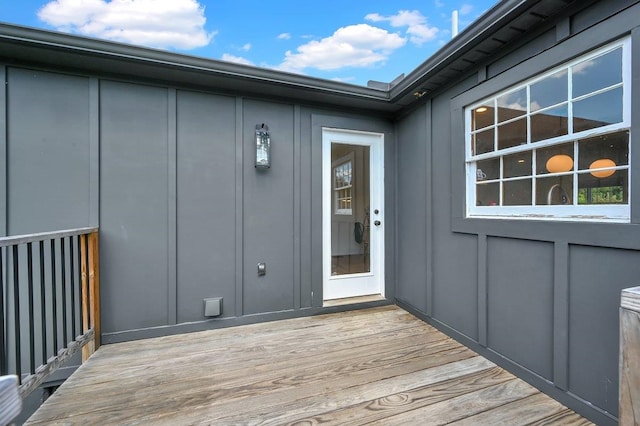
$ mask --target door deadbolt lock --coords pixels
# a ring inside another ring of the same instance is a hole
[[[381,225],[381,221],[377,220],[375,222],[374,220],[374,225],[379,226]]]

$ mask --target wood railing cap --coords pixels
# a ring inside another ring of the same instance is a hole
[[[640,313],[640,286],[638,287],[623,289],[621,295],[621,307],[627,309],[635,311]]]
[[[84,228],[80,228],[57,231],[12,236],[4,237],[0,237],[0,247],[4,247],[41,241],[68,237],[87,234],[98,231],[98,227],[86,227]]]

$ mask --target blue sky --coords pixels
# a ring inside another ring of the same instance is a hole
[[[317,4],[288,0],[264,1],[242,0],[0,0],[0,21],[162,49],[209,58],[231,61],[365,86],[368,80],[388,82],[403,73],[407,74],[451,39],[451,13],[458,10],[460,31],[495,4],[497,0],[403,0],[395,1],[367,0],[325,0]]]

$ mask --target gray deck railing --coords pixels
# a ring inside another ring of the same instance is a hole
[[[54,371],[82,348],[84,362],[100,345],[99,261],[98,228],[77,229],[0,238],[0,375],[12,374],[18,376],[20,383],[20,393],[23,398],[38,387]]]

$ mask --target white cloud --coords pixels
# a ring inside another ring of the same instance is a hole
[[[462,14],[462,16],[470,14],[473,10],[473,5],[469,4],[464,4],[460,7],[459,12],[461,16]]]
[[[282,33],[277,36],[277,39],[282,40],[289,40],[291,38],[291,34],[289,33]]]
[[[252,45],[249,43],[247,43],[243,45],[241,49],[244,51],[249,51],[251,49]]]
[[[335,77],[331,79],[332,81],[348,83],[356,80],[356,78],[354,77]]]
[[[244,65],[248,65],[255,66],[255,64],[251,61],[247,59],[242,57],[236,56],[226,53],[224,53],[221,58],[224,61],[236,63]]]
[[[406,39],[397,34],[365,24],[359,24],[340,28],[331,36],[318,40],[311,41],[298,47],[295,53],[290,51],[286,52],[284,61],[277,68],[285,71],[300,72],[306,68],[314,68],[322,70],[332,70],[347,67],[368,67],[383,63],[393,51],[401,47],[406,43]]]
[[[389,22],[392,27],[408,27],[406,32],[411,42],[418,46],[423,44],[436,38],[439,28],[428,26],[426,17],[416,10],[411,11],[405,10],[401,10],[395,15],[385,16],[375,13],[366,15],[364,19],[374,22]]]
[[[210,43],[217,32],[207,32],[204,27],[206,20],[204,7],[194,0],[51,0],[37,11],[38,18],[60,31],[74,33],[122,42],[161,48],[193,49]]]
[[[435,2],[434,3],[436,8],[441,8],[445,6],[445,3],[443,1],[439,0],[435,0]]]

